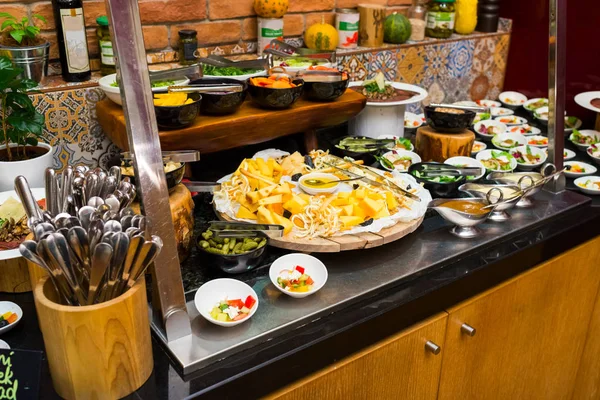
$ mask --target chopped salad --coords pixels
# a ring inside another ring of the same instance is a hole
[[[600,143],[600,140],[594,135],[585,135],[580,132],[576,129],[574,129],[572,135],[571,133],[570,139],[573,143],[577,144],[586,145],[593,145],[599,143]]]
[[[500,139],[499,136],[495,136],[492,141],[495,146],[502,148],[506,148],[508,149],[516,147],[520,145],[520,143],[513,139],[509,138]]]
[[[476,116],[473,122],[474,124],[481,121],[486,120],[490,120],[491,118],[491,114],[489,113],[476,113]]]
[[[420,179],[425,180],[429,182],[440,183],[451,183],[456,182],[461,179],[461,176],[449,176],[451,175],[437,176],[433,177],[421,172],[417,170],[415,170],[411,172],[414,176]]]
[[[514,157],[507,152],[497,151],[491,151],[491,158],[485,159],[480,160],[485,167],[490,170],[506,171],[510,171],[513,169],[511,165],[511,161]]]
[[[479,129],[479,133],[486,135],[492,136],[503,133],[501,128],[498,127],[493,125],[485,126],[487,125],[482,124]]]
[[[514,116],[507,116],[509,117],[504,117],[499,119],[499,122],[506,124],[518,124],[520,123],[520,119],[518,117]]]
[[[521,98],[517,99],[509,97],[505,97],[503,101],[507,104],[514,105],[520,105],[524,104],[526,100],[525,100]]]
[[[534,128],[528,124],[526,124],[519,126],[515,126],[509,129],[511,130],[508,130],[512,133],[529,134],[534,133]]]
[[[600,190],[600,181],[594,181],[590,179],[587,180],[583,182],[578,182],[578,186],[585,189],[596,190]]]
[[[548,106],[548,99],[538,99],[537,101],[533,102],[530,103],[524,106],[527,110],[533,111],[535,110],[543,107]]]
[[[595,144],[594,144],[590,146],[587,151],[593,157],[600,158],[600,148]]]
[[[294,292],[309,292],[314,284],[313,279],[309,275],[305,273],[305,268],[301,266],[297,265],[291,270],[285,269],[280,271],[279,275],[277,279],[277,284],[283,289],[287,291]]]
[[[264,70],[258,69],[253,69],[233,67],[219,67],[206,64],[203,64],[202,67],[204,75],[213,76],[238,76],[242,75],[253,74],[263,71]]]
[[[249,295],[243,302],[242,299],[237,299],[229,300],[225,299],[216,304],[210,312],[210,316],[214,319],[221,322],[231,322],[243,319],[247,317],[256,303],[256,299]]]
[[[412,157],[405,155],[399,155],[394,151],[391,152],[393,153],[386,156],[376,156],[376,159],[386,168],[392,170],[396,169],[401,172],[407,171],[410,166],[412,165],[413,161]]]
[[[411,151],[413,148],[413,146],[409,139],[405,138],[396,138],[394,149],[402,149]]]
[[[481,151],[486,148],[485,144],[476,142],[476,143],[473,144],[472,151],[474,153]]]
[[[540,146],[547,146],[548,144],[548,138],[543,136],[533,136],[529,138],[528,143],[529,145]]]
[[[582,166],[578,164],[574,163],[566,166],[567,170],[572,173],[586,173],[586,169]]]
[[[17,314],[9,311],[1,315],[0,316],[0,328],[2,328],[17,321],[18,317]]]
[[[512,155],[517,161],[520,164],[532,165],[540,163],[542,157],[538,154],[533,154],[530,146],[525,146],[526,151],[524,153],[516,150],[511,153]]]
[[[566,117],[565,118],[565,128],[570,129],[574,128],[577,126],[579,119],[576,117],[572,116],[568,116]]]

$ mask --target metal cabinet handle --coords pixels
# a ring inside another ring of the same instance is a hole
[[[425,349],[435,355],[437,355],[440,353],[441,349],[441,347],[437,345],[433,342],[431,341],[427,341],[425,344]]]
[[[468,324],[467,323],[463,323],[461,326],[461,332],[466,335],[471,337],[475,336],[476,332],[476,329]]]

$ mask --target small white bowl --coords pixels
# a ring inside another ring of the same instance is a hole
[[[0,349],[8,349],[6,350],[10,349],[10,347],[7,342],[6,342],[2,340],[0,340]]]
[[[22,309],[16,304],[12,302],[8,301],[0,301],[0,315],[1,315],[7,312],[11,312],[17,314],[17,319],[16,321],[1,328],[0,329],[0,334],[4,333],[14,328],[20,321],[22,319],[23,313]]]
[[[586,136],[595,137],[599,142],[600,140],[600,132],[593,130],[580,130],[582,131],[578,131],[582,136]],[[587,151],[587,148],[591,145],[587,144],[581,144],[573,140],[573,133],[570,134],[569,140],[579,149],[583,151]]]
[[[492,100],[486,99],[482,99],[484,100],[478,100],[474,102],[479,106],[493,108],[497,108],[501,107],[502,104],[500,102]]]
[[[295,298],[303,298],[313,294],[320,290],[325,284],[328,278],[328,274],[327,269],[321,261],[315,257],[307,254],[299,253],[292,253],[280,257],[273,262],[269,270],[269,276],[271,281],[276,288],[283,293]],[[277,284],[277,279],[281,271],[294,269],[297,265],[305,268],[305,273],[313,279],[314,283],[312,289],[307,292],[293,292],[287,291]]]
[[[493,119],[504,124],[508,127],[518,125],[523,125],[528,123],[527,119],[526,119],[522,117],[512,115],[510,116],[499,116]]]
[[[534,118],[539,120],[543,122],[547,122],[548,120],[549,106],[545,106],[534,110],[533,115],[534,113]]]
[[[425,113],[420,113],[422,114],[417,114],[417,116],[420,120],[422,123],[422,125],[426,125],[426,118],[424,114]]]
[[[494,108],[490,108],[490,112],[492,116],[492,117],[509,116],[514,114],[514,110],[508,109],[509,108],[497,107],[492,107]]]
[[[472,179],[466,179],[469,181],[475,181],[481,179],[486,173],[486,169],[481,162],[474,158],[461,156],[456,156],[447,159],[444,163],[454,166],[458,166],[477,167],[481,168],[481,174],[477,175]]]
[[[484,140],[491,140],[495,135],[507,132],[508,129],[506,125],[500,122],[493,120],[484,120],[478,122],[474,125],[474,129],[477,134],[484,138]],[[485,127],[486,131],[490,127],[494,127],[494,134],[482,133],[482,127]]]
[[[423,121],[419,115],[410,112],[406,112],[405,114],[404,121],[404,127],[405,129],[414,130],[422,126],[424,121]]]
[[[230,327],[238,325],[250,319],[254,314],[258,308],[259,304],[259,299],[255,291],[247,284],[238,280],[229,278],[222,278],[209,281],[202,285],[196,293],[194,301],[195,305],[199,312],[205,319],[214,324],[225,327]],[[247,317],[237,321],[225,322],[216,320],[211,317],[210,313],[214,306],[221,301],[226,299],[230,300],[237,299],[244,301],[248,296],[252,296],[257,300]]]
[[[492,152],[498,152],[507,153],[500,150],[492,150],[488,149],[482,151],[477,154],[476,159],[481,162],[484,160],[488,160],[492,158]],[[506,157],[509,161],[511,170],[491,169],[485,168],[489,171],[498,172],[510,172],[515,170],[518,164],[516,160],[513,156],[508,153],[508,157]]]
[[[261,71],[250,74],[239,75],[223,76],[209,75],[205,75],[201,78],[206,79],[220,79],[224,78],[237,80],[240,81],[245,81],[249,79],[249,78],[256,77],[265,76],[267,75],[267,71]]]
[[[512,109],[516,109],[524,105],[528,100],[526,96],[521,93],[513,91],[507,91],[499,94],[499,99],[504,107]]]
[[[508,132],[522,134],[520,135],[527,136],[538,135],[542,132],[539,128],[532,126],[528,124],[524,124],[522,125],[517,125],[513,126],[508,129]]]
[[[524,103],[523,107],[528,111],[532,113],[537,109],[541,107],[534,108],[531,108],[531,105],[536,103],[540,101],[544,101],[545,103],[542,107],[547,106],[548,104],[548,99],[544,98],[532,98],[534,99],[530,99]]]
[[[582,162],[576,161],[568,161],[564,163],[565,168],[569,166],[577,165],[583,168],[586,172],[573,172],[568,169],[565,169],[565,175],[570,178],[575,178],[588,175],[592,175],[597,172],[597,168],[590,164]]]
[[[600,195],[600,190],[581,187],[580,184],[584,183],[588,181],[596,182],[600,182],[600,177],[598,176],[583,176],[585,177],[580,177],[574,180],[574,183],[578,189],[582,192],[586,194],[593,195]]]
[[[591,159],[597,164],[600,164],[600,156],[595,156],[591,153],[595,150],[600,150],[600,145],[590,145],[586,150],[586,152]]]
[[[471,155],[475,155],[481,151],[487,149],[487,144],[483,143],[485,142],[478,141],[474,141],[473,147],[472,150]],[[479,150],[478,148],[477,150],[476,146],[480,146]]]
[[[491,114],[487,113],[481,113],[477,112],[473,122],[473,125],[481,121],[491,120],[492,119]]]
[[[492,143],[496,148],[507,151],[511,149],[516,147],[525,145],[527,142],[526,138],[522,135],[517,133],[512,133],[506,132],[494,136],[492,139]],[[501,143],[506,140],[510,140],[514,141],[514,145],[510,146],[505,146]]]
[[[508,151],[514,156],[514,153],[519,152],[523,154],[527,154],[527,149],[528,147],[532,154],[540,156],[540,161],[534,164],[519,163],[517,159],[518,166],[516,167],[521,170],[531,170],[541,166],[542,164],[546,162],[547,158],[547,152],[543,149],[537,147],[525,145],[526,146],[519,146]]]
[[[117,86],[111,86],[112,83],[116,82],[116,74],[111,74],[103,77],[98,81],[99,87],[103,90],[107,97],[118,105],[122,105],[120,93],[120,88]],[[187,85],[190,81],[187,77],[174,81],[175,86],[183,85]],[[156,87],[151,89],[153,93],[159,93],[167,91],[168,87]]]
[[[320,179],[341,180],[336,176],[329,173],[324,173],[314,172],[302,176],[298,181],[299,185],[303,191],[305,191],[307,194],[314,195],[326,193],[332,193],[336,191],[339,186],[339,183],[336,183],[333,187],[319,188],[315,188],[309,187],[303,184],[304,181],[308,179]]]
[[[414,145],[406,138],[402,138],[398,136],[390,135],[381,135],[376,138],[377,139],[395,139],[393,140],[402,139],[406,139],[409,141],[410,145],[408,148],[404,149],[400,148],[396,148],[396,145],[390,146],[392,145],[386,146],[386,147],[390,149],[403,150],[414,151]]]
[[[576,153],[573,151],[569,149],[564,149],[564,161],[567,161],[572,159],[576,157]],[[543,149],[546,155],[547,157],[548,155],[548,150],[549,149],[545,148]]]
[[[579,129],[582,125],[582,121],[576,117],[572,117],[572,118],[576,118],[576,121],[573,127],[570,127],[570,128],[566,126],[567,120],[567,119],[571,117],[566,116],[565,119],[565,123],[564,130],[566,133],[570,133],[575,129]]]
[[[476,103],[478,102],[465,100],[466,101],[458,101],[453,103],[453,105],[465,106],[470,107],[479,107],[479,104]]]
[[[535,147],[544,148],[548,147],[548,143],[544,144],[539,144],[531,143],[531,141],[537,140],[548,139],[548,138],[542,135],[536,135],[532,136],[528,136],[526,139],[526,144]]]
[[[417,154],[411,151],[404,150],[398,149],[400,150],[393,150],[386,153],[381,156],[386,158],[392,162],[400,158],[406,157],[410,157],[412,161],[411,160],[411,165],[414,164],[419,163],[422,161],[421,157]],[[399,172],[407,172],[408,168],[404,169],[400,166],[395,166],[395,170]],[[380,165],[385,169],[389,171],[395,171],[387,167],[380,161]]]

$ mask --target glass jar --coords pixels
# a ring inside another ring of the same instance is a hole
[[[183,65],[189,65],[193,64],[197,62],[196,58],[195,53],[198,47],[197,32],[194,30],[181,30],[178,32],[179,36],[179,48],[178,52],[179,58],[179,63]]]
[[[428,37],[437,38],[448,38],[452,35],[454,28],[456,12],[455,11],[455,0],[434,0],[430,3],[427,15],[426,28],[425,32]]]
[[[411,41],[420,41],[424,40],[425,36],[426,20],[427,11],[426,7],[422,4],[423,0],[413,0],[412,6],[407,10],[407,16],[411,24],[411,35],[409,39]]]
[[[96,31],[96,35],[99,41],[100,57],[101,64],[100,69],[102,75],[108,75],[116,72],[112,41],[111,40],[107,16],[104,15],[97,18],[96,20],[98,27]]]

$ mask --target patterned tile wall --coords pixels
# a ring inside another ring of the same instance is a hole
[[[358,81],[374,77],[380,70],[389,80],[418,85],[429,91],[429,102],[451,102],[470,99],[497,98],[503,87],[509,49],[510,33],[503,33],[442,41],[417,43],[395,47],[387,47],[377,50],[369,49],[359,52],[346,53],[338,57],[339,67],[349,73],[351,80]],[[35,95],[35,105],[46,117],[45,139],[54,147],[55,167],[60,168],[68,164],[84,163],[93,166],[103,165],[119,151],[105,136],[96,118],[95,104],[105,96],[98,86],[43,93]],[[418,112],[420,108],[419,104],[409,106],[409,111]]]

